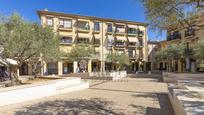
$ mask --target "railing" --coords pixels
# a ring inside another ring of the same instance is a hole
[[[116,42],[115,46],[118,47],[125,47],[127,45],[125,43],[121,44],[117,44]]]
[[[127,72],[125,71],[116,71],[112,72],[102,72],[104,73],[98,72],[93,72],[89,73],[90,77],[111,77],[114,79],[112,80],[117,79],[118,79],[122,78],[127,77]]]

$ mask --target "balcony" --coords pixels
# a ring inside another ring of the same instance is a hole
[[[189,29],[185,31],[185,37],[194,36],[195,36],[195,29]]]
[[[174,32],[172,33],[174,34],[169,34],[167,37],[167,41],[169,41],[177,39],[181,39],[181,33],[178,31]]]
[[[60,40],[60,44],[63,45],[72,45],[72,38],[70,37],[62,37]]]
[[[128,45],[128,47],[137,47],[137,42],[129,42]]]
[[[80,32],[87,32],[87,34],[90,30],[89,22],[85,21],[78,21],[77,24],[77,31]]]
[[[138,33],[136,28],[128,28],[127,34],[129,35],[127,36],[136,36],[137,34]]]
[[[124,41],[120,41],[118,39],[115,43],[115,47],[120,48],[125,48],[126,47],[126,43]]]
[[[90,42],[89,38],[78,38],[77,40],[77,44],[83,44],[81,45],[85,44],[83,45],[90,44]]]
[[[72,20],[64,19],[60,19],[59,24],[59,30],[70,31],[72,31]]]
[[[100,45],[100,39],[94,39],[94,46],[99,47]]]
[[[116,25],[115,31],[117,35],[124,35],[126,31],[125,30],[125,26],[123,25]]]

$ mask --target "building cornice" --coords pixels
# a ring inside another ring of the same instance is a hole
[[[124,20],[114,19],[108,18],[104,18],[92,16],[84,16],[76,14],[71,14],[59,12],[46,11],[42,10],[37,10],[37,13],[39,17],[43,15],[48,15],[61,16],[75,18],[85,19],[94,20],[109,22],[122,23],[137,25],[143,26],[147,27],[148,25],[147,23],[137,22]]]

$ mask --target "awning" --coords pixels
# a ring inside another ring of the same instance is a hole
[[[130,37],[128,38],[129,42],[138,42],[138,40],[135,36],[134,38]]]
[[[137,30],[138,26],[136,25],[128,25],[129,28],[136,28]]]
[[[5,59],[1,58],[0,59],[0,65],[2,65],[7,66],[11,64],[12,65],[17,65],[17,61],[12,59],[6,58]]]
[[[122,41],[127,41],[127,38],[118,36],[117,35],[116,39]]]

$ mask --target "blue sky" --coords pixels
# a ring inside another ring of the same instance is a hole
[[[68,13],[84,15],[96,16],[101,17],[119,19],[142,22],[147,22],[145,19],[144,9],[142,5],[139,1],[140,0],[0,0],[0,13],[2,13],[5,15],[10,15],[13,11],[17,11],[18,12],[27,20],[35,22],[39,22],[40,21],[36,13],[36,10],[42,10],[46,8],[50,11],[54,11]],[[150,40],[158,40],[165,39],[165,34],[161,35],[155,34],[157,33],[149,30],[148,35]]]

